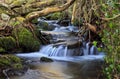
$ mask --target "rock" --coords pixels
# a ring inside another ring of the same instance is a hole
[[[36,35],[39,40],[40,40],[42,44],[47,45],[45,44],[50,44],[50,41],[52,37],[51,35],[43,33],[39,30],[34,31],[36,32]]]
[[[7,37],[0,37],[0,45],[2,48],[3,49],[5,50],[3,51],[10,51],[16,48],[16,41],[13,37],[9,36]]]
[[[76,48],[80,46],[81,44],[82,43],[76,40],[71,40],[73,41],[68,41],[60,42],[52,45],[54,46],[65,45],[70,49]]]
[[[18,57],[14,55],[0,55],[0,79],[6,79],[6,77],[15,76],[19,76],[23,75],[27,72],[28,68],[28,66],[24,64],[24,61],[23,61]]]
[[[7,21],[10,19],[10,18],[11,17],[6,14],[2,13],[1,16],[2,20]]]
[[[73,48],[71,49],[75,48],[78,48],[81,44],[81,42],[76,40],[70,40],[72,41],[67,41],[67,45],[69,49]]]
[[[45,62],[53,62],[53,60],[49,58],[45,57],[41,57],[40,60],[40,61]]]
[[[51,30],[48,23],[43,20],[40,20],[37,26],[39,29],[46,30]]]
[[[14,38],[17,38],[17,43],[18,41],[19,46],[22,50],[22,51],[26,52],[30,52],[37,51],[39,50],[40,44],[39,40],[38,40],[35,38],[34,37],[32,33],[27,29],[23,27],[18,27],[20,28],[15,28],[12,33],[12,36],[13,34]]]
[[[60,22],[59,20],[57,24],[61,25],[62,26],[69,26],[70,20],[60,20]]]

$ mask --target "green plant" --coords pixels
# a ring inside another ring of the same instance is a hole
[[[116,19],[115,21],[111,21],[107,23],[107,27],[108,26],[106,30],[103,31],[104,33],[102,40],[107,47],[105,50],[106,53],[107,51],[107,56],[105,58],[105,63],[103,71],[104,75],[106,79],[119,79],[120,77],[120,40],[119,42],[120,38],[120,26],[117,22]]]

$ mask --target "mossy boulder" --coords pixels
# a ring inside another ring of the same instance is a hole
[[[16,42],[14,38],[10,36],[6,37],[0,37],[0,47],[1,45],[0,50],[1,52],[10,51],[16,48]]]
[[[19,72],[19,70],[23,70],[23,66],[24,67],[22,63],[21,59],[13,55],[0,55],[0,79],[3,79],[1,78],[5,79],[6,76],[4,72],[3,74],[3,70],[8,70],[6,71],[7,74],[7,75],[14,74],[15,70]],[[7,73],[7,72],[10,72],[8,71],[12,71],[12,73]]]
[[[12,33],[12,34],[16,39],[19,46],[22,50],[22,51],[27,52],[38,51],[40,46],[40,43],[38,39],[37,41],[36,37],[35,39],[32,33],[27,29],[23,27],[18,27],[20,28],[15,28]]]
[[[51,30],[48,23],[46,22],[41,20],[41,22],[40,20],[37,26],[38,29],[45,30]]]
[[[40,60],[42,62],[53,62],[53,60],[49,58],[45,57],[41,57]]]
[[[0,55],[0,68],[5,68],[9,67],[12,68],[10,67],[15,68],[22,68],[22,64],[21,59],[13,55]]]

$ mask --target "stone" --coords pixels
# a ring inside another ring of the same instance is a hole
[[[18,27],[20,28],[15,28],[12,33],[12,36],[13,34],[14,38],[17,38],[17,43],[18,41],[19,46],[23,52],[29,52],[38,51],[40,46],[40,43],[38,39],[34,38],[33,34],[27,29],[23,27]]]
[[[45,57],[41,57],[40,60],[42,62],[53,62],[53,60],[49,58]]]

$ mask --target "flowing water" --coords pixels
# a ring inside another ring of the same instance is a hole
[[[30,66],[30,68],[25,74],[21,76],[15,76],[10,78],[13,79],[99,79],[97,78],[101,79],[103,78],[99,78],[99,76],[101,72],[101,67],[103,63],[103,60],[104,54],[100,52],[98,52],[96,47],[94,46],[90,46],[89,43],[83,42],[82,45],[78,46],[78,41],[75,40],[79,40],[76,36],[72,35],[69,34],[74,31],[74,32],[78,32],[77,27],[74,28],[73,26],[63,27],[57,27],[60,25],[57,25],[56,22],[52,22],[55,25],[56,25],[56,28],[52,31],[47,32],[48,34],[52,34],[53,38],[55,41],[59,39],[59,40],[61,39],[65,41],[63,42],[55,43],[43,46],[40,49],[40,51],[31,53],[27,53],[15,54],[20,57],[27,58],[28,61],[27,61]],[[54,60],[53,62],[40,62],[40,58],[42,57],[46,57],[50,58]],[[51,21],[48,22],[51,23],[51,22]]]

